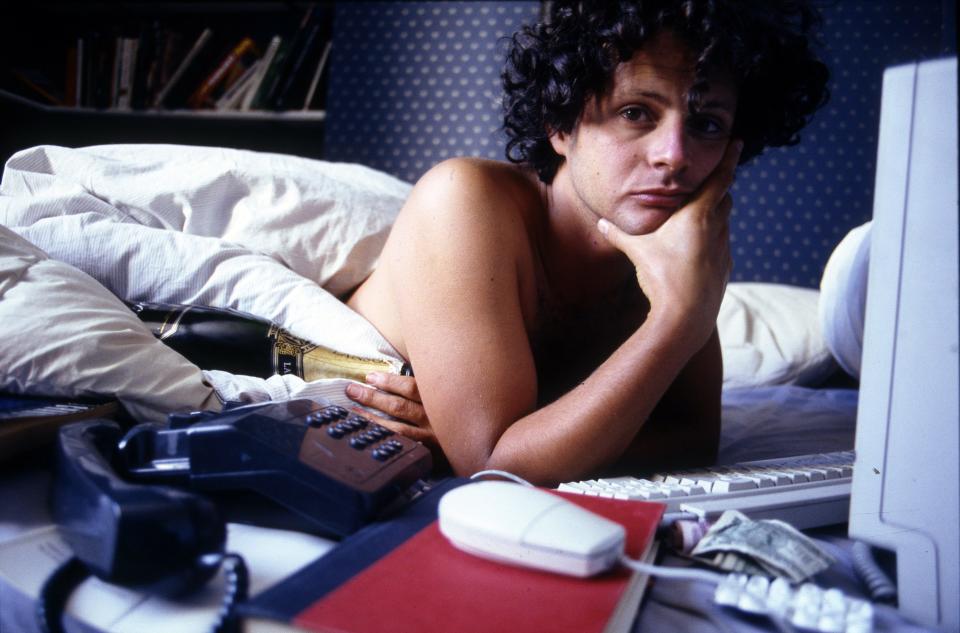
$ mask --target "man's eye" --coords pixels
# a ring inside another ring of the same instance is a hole
[[[726,134],[726,127],[723,122],[712,117],[702,116],[699,116],[690,118],[689,125],[694,132],[707,136],[721,136]]]
[[[630,121],[646,121],[650,120],[650,115],[644,108],[636,107],[628,107],[620,110],[620,115],[624,118]]]

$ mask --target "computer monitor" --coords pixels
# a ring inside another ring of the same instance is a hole
[[[903,614],[923,624],[960,630],[960,394],[960,362],[958,358],[960,283],[958,201],[957,60],[953,57],[888,68],[884,74],[860,389],[855,445],[856,453],[849,522],[849,536],[895,553],[899,608]]]

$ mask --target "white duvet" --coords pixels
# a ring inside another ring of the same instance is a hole
[[[159,145],[118,145],[72,149],[44,146],[24,150],[7,161],[0,194],[0,296],[0,391],[67,396],[116,396],[139,417],[157,419],[169,410],[215,406],[217,400],[261,400],[319,393],[339,395],[343,384],[324,381],[311,386],[289,376],[261,380],[215,372],[202,372],[157,341],[118,299],[200,304],[239,310],[272,320],[299,337],[342,351],[375,358],[399,359],[399,355],[368,322],[348,308],[337,298],[360,283],[373,269],[394,218],[411,186],[383,173],[359,166],[230,149]]]

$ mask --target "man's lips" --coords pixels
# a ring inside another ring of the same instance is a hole
[[[683,205],[689,197],[689,192],[673,189],[644,189],[630,195],[645,206],[658,208],[671,209],[676,209]]]

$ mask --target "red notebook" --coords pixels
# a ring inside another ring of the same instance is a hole
[[[492,562],[458,550],[441,534],[435,519],[394,549],[292,617],[290,623],[308,630],[330,633],[489,632],[530,632],[543,631],[581,633],[630,630],[648,578],[620,567],[598,576],[583,579]],[[557,492],[583,507],[623,524],[627,530],[626,553],[632,558],[645,560],[652,556],[655,531],[664,510],[663,504],[608,499]]]

